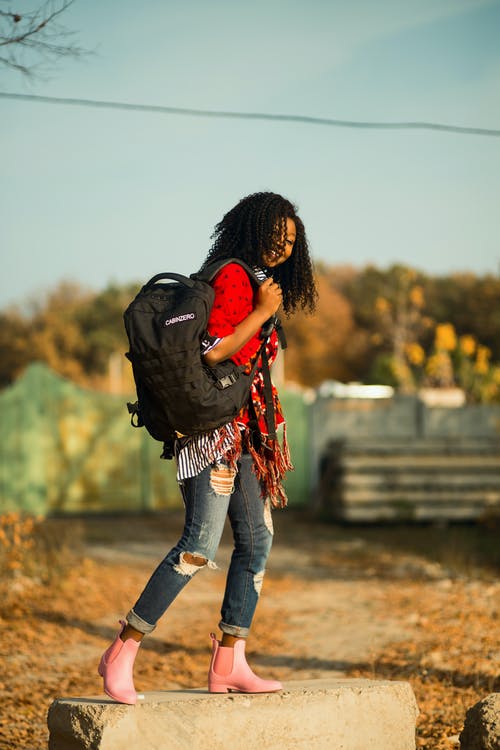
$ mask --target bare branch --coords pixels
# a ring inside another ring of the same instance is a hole
[[[27,23],[26,28],[16,35],[5,38],[0,37],[0,46],[19,43],[28,37],[36,35],[72,4],[75,0],[63,0],[61,7],[51,11],[53,3],[47,2],[35,11],[24,15],[2,12],[0,15],[9,16],[13,24],[17,24],[24,21]],[[37,20],[41,15],[41,21]]]
[[[0,57],[0,66],[16,70],[27,76],[31,76],[40,63],[32,58],[35,54],[45,62],[52,62],[61,57],[80,57],[90,52],[70,42],[70,37],[74,37],[74,32],[69,31],[59,23],[59,17],[73,4],[74,0],[46,0],[37,9],[25,13],[0,10],[0,47],[6,48],[8,54]],[[24,58],[29,53],[31,59],[27,62]]]
[[[26,67],[20,64],[16,63],[12,60],[0,56],[0,65],[4,65],[19,71],[20,72],[29,77],[30,75],[30,70]]]

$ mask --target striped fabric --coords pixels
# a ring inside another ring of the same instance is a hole
[[[231,423],[224,427],[225,434],[221,443],[221,432],[219,428],[199,435],[190,437],[180,437],[176,440],[175,449],[175,454],[177,462],[177,481],[181,482],[185,479],[195,476],[209,465],[219,463],[224,455],[233,445],[235,438],[235,429]],[[218,337],[211,336],[207,333],[201,344],[201,352],[205,354],[216,346],[222,339]],[[263,269],[255,266],[253,269],[257,277],[262,283],[268,276]]]
[[[221,337],[210,336],[207,331],[204,337],[201,342],[201,354],[204,355],[206,354],[218,345],[222,339]]]
[[[219,429],[212,430],[193,437],[184,437],[176,439],[175,452],[177,463],[177,480],[180,482],[186,478],[196,476],[207,466],[221,461],[223,455],[233,446],[235,435],[235,429],[232,424],[225,426],[226,435],[221,443],[221,433]]]
[[[265,270],[262,269],[257,266],[253,266],[253,270],[255,274],[261,283],[267,279],[268,277]]]

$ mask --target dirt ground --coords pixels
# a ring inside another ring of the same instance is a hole
[[[359,529],[320,524],[294,511],[275,511],[275,541],[248,647],[249,660],[256,673],[285,681],[346,675],[410,681],[420,708],[416,747],[437,750],[456,748],[466,709],[490,692],[498,690],[500,585],[493,572],[483,569],[464,572],[418,553],[398,550]],[[36,750],[47,747],[46,713],[55,697],[101,695],[101,681],[96,672],[99,656],[116,635],[117,622],[134,602],[151,572],[177,538],[182,525],[182,515],[175,513],[131,518],[53,519],[45,539],[47,572],[43,581],[33,572],[0,579],[1,611],[0,748],[25,748]],[[227,529],[217,558],[218,570],[203,570],[191,581],[162,619],[154,633],[143,642],[136,663],[135,680],[138,691],[205,686],[210,652],[209,632],[216,629],[225,576],[231,549],[230,533]]]

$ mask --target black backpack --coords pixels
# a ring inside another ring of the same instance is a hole
[[[202,360],[201,342],[206,333],[208,321],[215,294],[210,282],[227,263],[237,263],[244,268],[253,284],[257,287],[261,284],[254,272],[242,261],[231,258],[206,265],[200,272],[189,277],[174,273],[157,274],[144,285],[124,313],[124,320],[130,348],[126,355],[132,365],[138,400],[127,404],[133,427],[145,426],[153,438],[164,443],[163,458],[172,458],[175,434],[192,436],[219,427],[233,420],[247,401],[259,358],[262,358],[269,432],[275,435],[273,406],[268,362],[265,353],[265,344],[278,320],[274,317],[263,327],[263,342],[250,373],[228,359],[209,368]],[[175,283],[161,283],[168,279]]]

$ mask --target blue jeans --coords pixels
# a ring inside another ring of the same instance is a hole
[[[222,535],[225,519],[228,513],[234,537],[234,548],[227,576],[219,626],[222,631],[243,638],[247,636],[260,594],[266,563],[272,544],[273,533],[270,503],[262,498],[260,485],[253,471],[251,455],[243,453],[236,472],[224,466],[208,467],[195,477],[186,479],[181,487],[186,513],[183,535],[155,570],[138,600],[127,615],[127,622],[140,632],[150,633],[173,600],[201,567],[216,567],[214,559]],[[193,555],[198,563],[202,557],[202,566],[193,564]],[[190,559],[184,561],[184,553]]]

